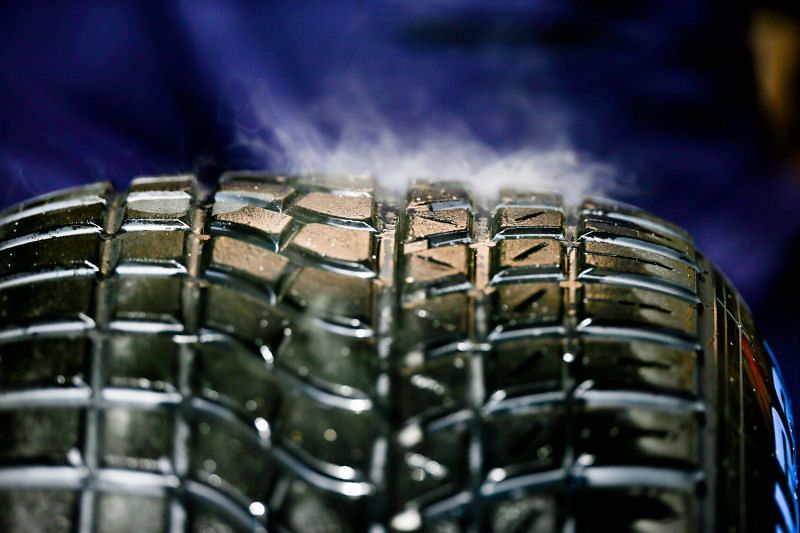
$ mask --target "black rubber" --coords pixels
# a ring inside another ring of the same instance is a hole
[[[505,190],[494,207],[481,205],[456,183],[416,183],[400,204],[379,196],[371,182],[354,178],[288,177],[230,172],[213,195],[203,195],[192,177],[140,178],[123,194],[102,183],[38,198],[0,214],[0,531],[384,531],[756,531],[791,530],[797,519],[792,422],[776,369],[738,296],[676,226],[633,208],[594,199],[566,208],[558,196]]]

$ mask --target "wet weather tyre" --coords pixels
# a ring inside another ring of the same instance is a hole
[[[507,189],[492,206],[451,182],[414,183],[406,198],[396,201],[365,180],[228,173],[213,193],[205,193],[191,177],[139,178],[123,194],[102,183],[37,198],[0,214],[0,530],[5,531],[515,531],[790,531],[797,524],[796,473],[790,412],[775,364],[738,295],[678,227],[634,208],[594,199],[568,207],[555,195]]]

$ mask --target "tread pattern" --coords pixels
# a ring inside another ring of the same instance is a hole
[[[530,531],[569,530],[632,530],[665,531],[702,529],[703,499],[697,497],[704,476],[701,462],[704,406],[699,391],[701,350],[698,323],[697,265],[689,237],[680,230],[640,212],[587,200],[578,210],[566,210],[557,196],[505,191],[491,214],[476,208],[465,191],[454,186],[433,184],[412,190],[400,224],[405,238],[399,252],[401,329],[398,335],[399,415],[403,423],[398,435],[396,512],[392,524],[397,529]]]
[[[4,531],[22,523],[32,528],[113,531],[125,529],[182,531],[286,529],[303,529],[305,519],[328,531],[367,525],[353,504],[375,492],[369,468],[377,451],[370,447],[386,423],[375,413],[374,306],[380,216],[370,184],[349,179],[338,182],[230,174],[223,179],[212,201],[207,204],[192,177],[137,179],[126,194],[117,195],[106,184],[72,190],[25,205],[0,219],[1,254],[5,268],[0,286],[0,318],[2,322],[0,418],[5,429],[0,471]],[[32,511],[45,500],[76,510],[62,513],[60,525]],[[310,344],[327,347],[324,352],[307,349]]]
[[[748,455],[732,428],[718,442],[712,430],[718,415],[741,429],[759,407],[742,396],[743,367],[769,381],[769,369],[742,363],[765,358],[739,297],[695,250],[684,230],[633,208],[592,199],[567,208],[559,196],[506,189],[492,208],[476,201],[459,183],[417,182],[399,205],[381,198],[371,181],[353,178],[290,177],[238,172],[224,175],[214,193],[206,196],[192,177],[139,178],[122,194],[103,183],[42,197],[0,214],[0,428],[0,528],[51,531],[352,531],[700,531],[746,524],[745,509],[716,524],[715,505],[741,488]],[[716,472],[716,456],[741,457],[729,480]]]

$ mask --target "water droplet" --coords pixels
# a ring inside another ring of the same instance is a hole
[[[255,516],[262,516],[265,514],[266,510],[265,506],[259,502],[254,502],[250,504],[249,509],[250,513]]]
[[[263,360],[269,365],[272,365],[274,362],[274,357],[271,351],[268,346],[262,345],[259,349]]]
[[[419,425],[413,424],[401,430],[398,436],[398,440],[403,446],[412,447],[422,440],[423,436],[423,432]]]
[[[488,473],[488,477],[490,481],[495,482],[499,482],[505,479],[507,475],[504,469],[500,468],[494,468]]]
[[[259,432],[265,432],[269,431],[269,424],[266,419],[260,417],[255,419],[254,423],[256,428]]]
[[[409,509],[395,516],[391,521],[391,527],[398,531],[414,531],[420,529],[422,525],[422,517],[416,509]]]

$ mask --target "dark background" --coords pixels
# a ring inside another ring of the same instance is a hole
[[[261,123],[251,87],[269,87],[270,102],[311,109],[336,89],[337,80],[358,79],[359,89],[394,131],[413,132],[423,123],[445,128],[453,120],[490,147],[545,145],[567,138],[574,149],[618,168],[617,186],[610,194],[676,222],[692,232],[699,247],[733,280],[753,309],[760,328],[778,354],[789,389],[800,399],[800,285],[800,177],[793,164],[795,129],[791,92],[777,114],[766,113],[753,59],[753,15],[767,9],[791,28],[797,16],[784,6],[698,0],[587,2],[572,0],[498,1],[488,2],[302,2],[224,3],[204,2],[3,3],[0,7],[0,207],[55,189],[108,178],[122,188],[135,175],[196,171],[209,182],[225,168],[280,168],[284,163],[279,152],[240,143],[242,131],[270,143],[270,125]],[[319,127],[335,137],[337,123],[315,114]]]

